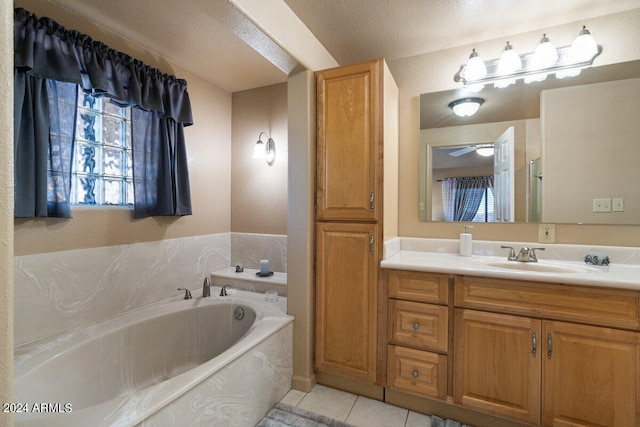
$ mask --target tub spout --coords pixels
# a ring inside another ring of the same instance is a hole
[[[211,293],[210,292],[211,282],[209,277],[205,277],[203,284],[202,298],[203,297],[210,297]]]

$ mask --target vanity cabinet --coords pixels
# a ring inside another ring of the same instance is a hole
[[[363,63],[316,72],[317,109],[315,283],[315,366],[320,384],[327,379],[319,373],[340,377],[340,385],[328,384],[343,388],[356,381],[375,388],[382,396],[382,341],[378,332],[383,320],[381,305],[382,274],[380,266],[384,238],[397,237],[398,111],[398,89],[384,60],[379,59]]]
[[[639,293],[634,291],[507,280],[456,276],[455,286],[454,355],[453,401],[466,407],[543,426],[637,426],[640,421],[639,365],[640,361]]]
[[[447,392],[447,369],[449,342],[449,310],[448,306],[449,292],[449,280],[448,275],[396,270],[389,270],[388,275],[388,286],[389,290],[388,325],[387,386],[400,391],[445,400]]]

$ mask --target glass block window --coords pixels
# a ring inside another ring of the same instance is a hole
[[[79,205],[132,205],[134,200],[131,146],[131,116],[129,108],[122,108],[112,103],[106,98],[98,98],[79,89],[76,122],[74,161],[72,167],[71,203]]]

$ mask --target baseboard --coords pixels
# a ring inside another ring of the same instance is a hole
[[[311,376],[307,377],[296,375],[292,376],[291,384],[293,389],[298,390],[304,392],[310,392],[316,384],[316,378],[315,374],[311,374]]]

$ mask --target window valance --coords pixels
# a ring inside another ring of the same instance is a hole
[[[68,30],[49,18],[40,18],[24,9],[17,7],[14,11],[14,67],[32,76],[44,79],[75,83],[79,85],[86,91],[107,96],[122,106],[137,106],[145,110],[159,112],[161,117],[168,118],[187,126],[192,124],[192,114],[186,81],[164,73],[137,60],[124,53],[116,51],[84,34],[74,30]]]

